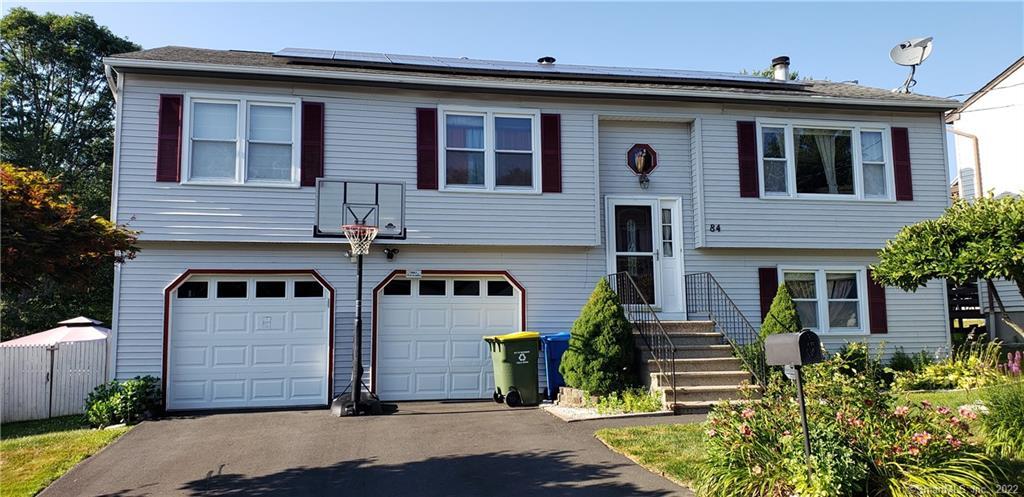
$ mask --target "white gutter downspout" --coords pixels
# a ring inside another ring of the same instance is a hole
[[[115,223],[117,222],[119,170],[123,103],[121,98],[122,88],[118,86],[117,74],[109,64],[104,64],[104,74],[115,101],[115,127],[113,145],[110,220]],[[107,376],[107,381],[116,379],[118,370],[117,365],[117,353],[119,337],[119,322],[121,283],[122,269],[121,264],[114,265],[113,297],[111,331],[108,337],[108,355],[106,360]]]
[[[980,159],[980,154],[979,139],[976,135],[958,130],[952,127],[948,127],[947,129],[954,134],[970,139],[973,144],[974,165],[975,173],[975,198],[980,198],[983,194],[984,190],[982,184],[982,173]]]

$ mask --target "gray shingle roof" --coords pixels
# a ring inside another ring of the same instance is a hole
[[[475,84],[492,88],[508,85],[529,85],[539,90],[621,93],[627,91],[639,94],[654,93],[671,96],[675,91],[680,97],[699,95],[703,98],[787,100],[839,105],[869,105],[942,109],[953,109],[961,104],[956,100],[913,94],[904,94],[860,85],[817,80],[805,80],[795,85],[772,84],[768,79],[764,85],[716,80],[664,81],[636,81],[626,77],[605,81],[591,79],[518,75],[510,76],[470,74],[454,69],[429,71],[421,69],[411,70],[343,66],[325,61],[296,61],[266,52],[203,49],[177,46],[168,46],[109,56],[105,62],[119,69],[145,68],[150,71],[161,70],[232,72],[259,74],[287,74],[292,77],[344,79],[348,76],[385,76],[415,84],[421,78],[429,78],[435,85],[449,83],[463,86]],[[297,69],[302,72],[287,71]]]

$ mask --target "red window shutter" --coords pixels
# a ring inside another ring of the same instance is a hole
[[[540,123],[541,133],[541,145],[542,193],[562,193],[561,135],[560,114],[542,114]]]
[[[885,292],[885,288],[873,280],[873,273],[870,269],[868,270],[867,281],[868,305],[870,334],[885,334],[888,332],[887,323],[887,313]]]
[[[891,132],[895,187],[896,200],[901,201],[913,201],[912,177],[909,144],[908,129],[901,127],[892,127]]]
[[[417,188],[424,190],[438,190],[438,117],[436,108],[416,108],[417,165]]]
[[[180,182],[182,125],[183,95],[163,94],[159,98],[158,117],[158,133],[156,175],[156,182]]]
[[[776,267],[764,267],[758,269],[761,317],[762,322],[767,316],[772,303],[777,293],[779,285],[778,280],[778,272]]]
[[[752,121],[738,121],[737,126],[740,196],[755,198],[759,197],[759,186],[757,156],[756,124]]]
[[[324,177],[324,131],[325,109],[324,102],[302,102],[301,114],[301,186],[315,186],[317,178]]]

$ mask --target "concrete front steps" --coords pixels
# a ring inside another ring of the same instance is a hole
[[[705,412],[721,399],[733,402],[744,402],[747,397],[756,398],[759,387],[749,385],[754,377],[744,368],[741,360],[733,356],[732,348],[720,333],[714,331],[714,323],[710,321],[672,321],[661,323],[676,349],[675,357],[666,366],[664,371],[660,370],[653,355],[639,335],[635,335],[635,341],[640,353],[640,370],[645,383],[652,391],[660,393],[665,407],[678,412]],[[674,375],[675,382],[674,391],[671,382]],[[754,391],[744,392],[744,387]]]

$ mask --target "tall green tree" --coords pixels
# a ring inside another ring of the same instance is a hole
[[[96,228],[115,229],[109,222],[91,216],[107,217],[109,210],[113,149],[114,101],[105,81],[102,57],[137,50],[141,47],[117,36],[86,15],[37,14],[25,8],[13,8],[0,21],[0,160],[44,173],[48,180],[60,185],[60,202],[72,205],[76,213],[63,224],[90,232]],[[43,329],[62,319],[82,314],[110,323],[113,281],[112,253],[98,253],[110,247],[76,245],[86,251],[66,254],[72,266],[54,264],[54,271],[32,272],[41,264],[45,265],[50,254],[60,254],[67,239],[50,239],[50,231],[40,224],[41,231],[26,236],[25,227],[15,228],[24,213],[12,212],[5,197],[3,217],[3,284],[0,290],[0,320],[4,340]]]
[[[96,290],[109,288],[111,268],[136,254],[136,233],[96,215],[86,215],[63,193],[61,185],[41,172],[2,163],[0,167],[0,212],[3,222],[0,226],[0,285],[3,291],[2,308],[2,336],[6,339],[47,328],[62,319],[82,314],[109,322],[111,293]]]
[[[139,50],[139,46],[97,24],[91,16],[80,14],[69,15],[37,14],[25,8],[11,9],[0,21],[0,101],[0,135],[0,160],[39,170],[62,183],[85,213],[107,216],[109,212],[112,154],[114,101],[106,83],[102,58],[109,55]]]
[[[1001,312],[1001,319],[1024,338],[1024,328],[1007,314],[992,280],[1005,279],[1015,284],[1020,294],[1024,298],[1024,196],[1007,195],[999,198],[990,195],[970,202],[958,198],[939,218],[904,227],[885,247],[879,254],[880,262],[872,267],[875,281],[912,292],[934,278],[944,278],[960,284],[983,279]]]

